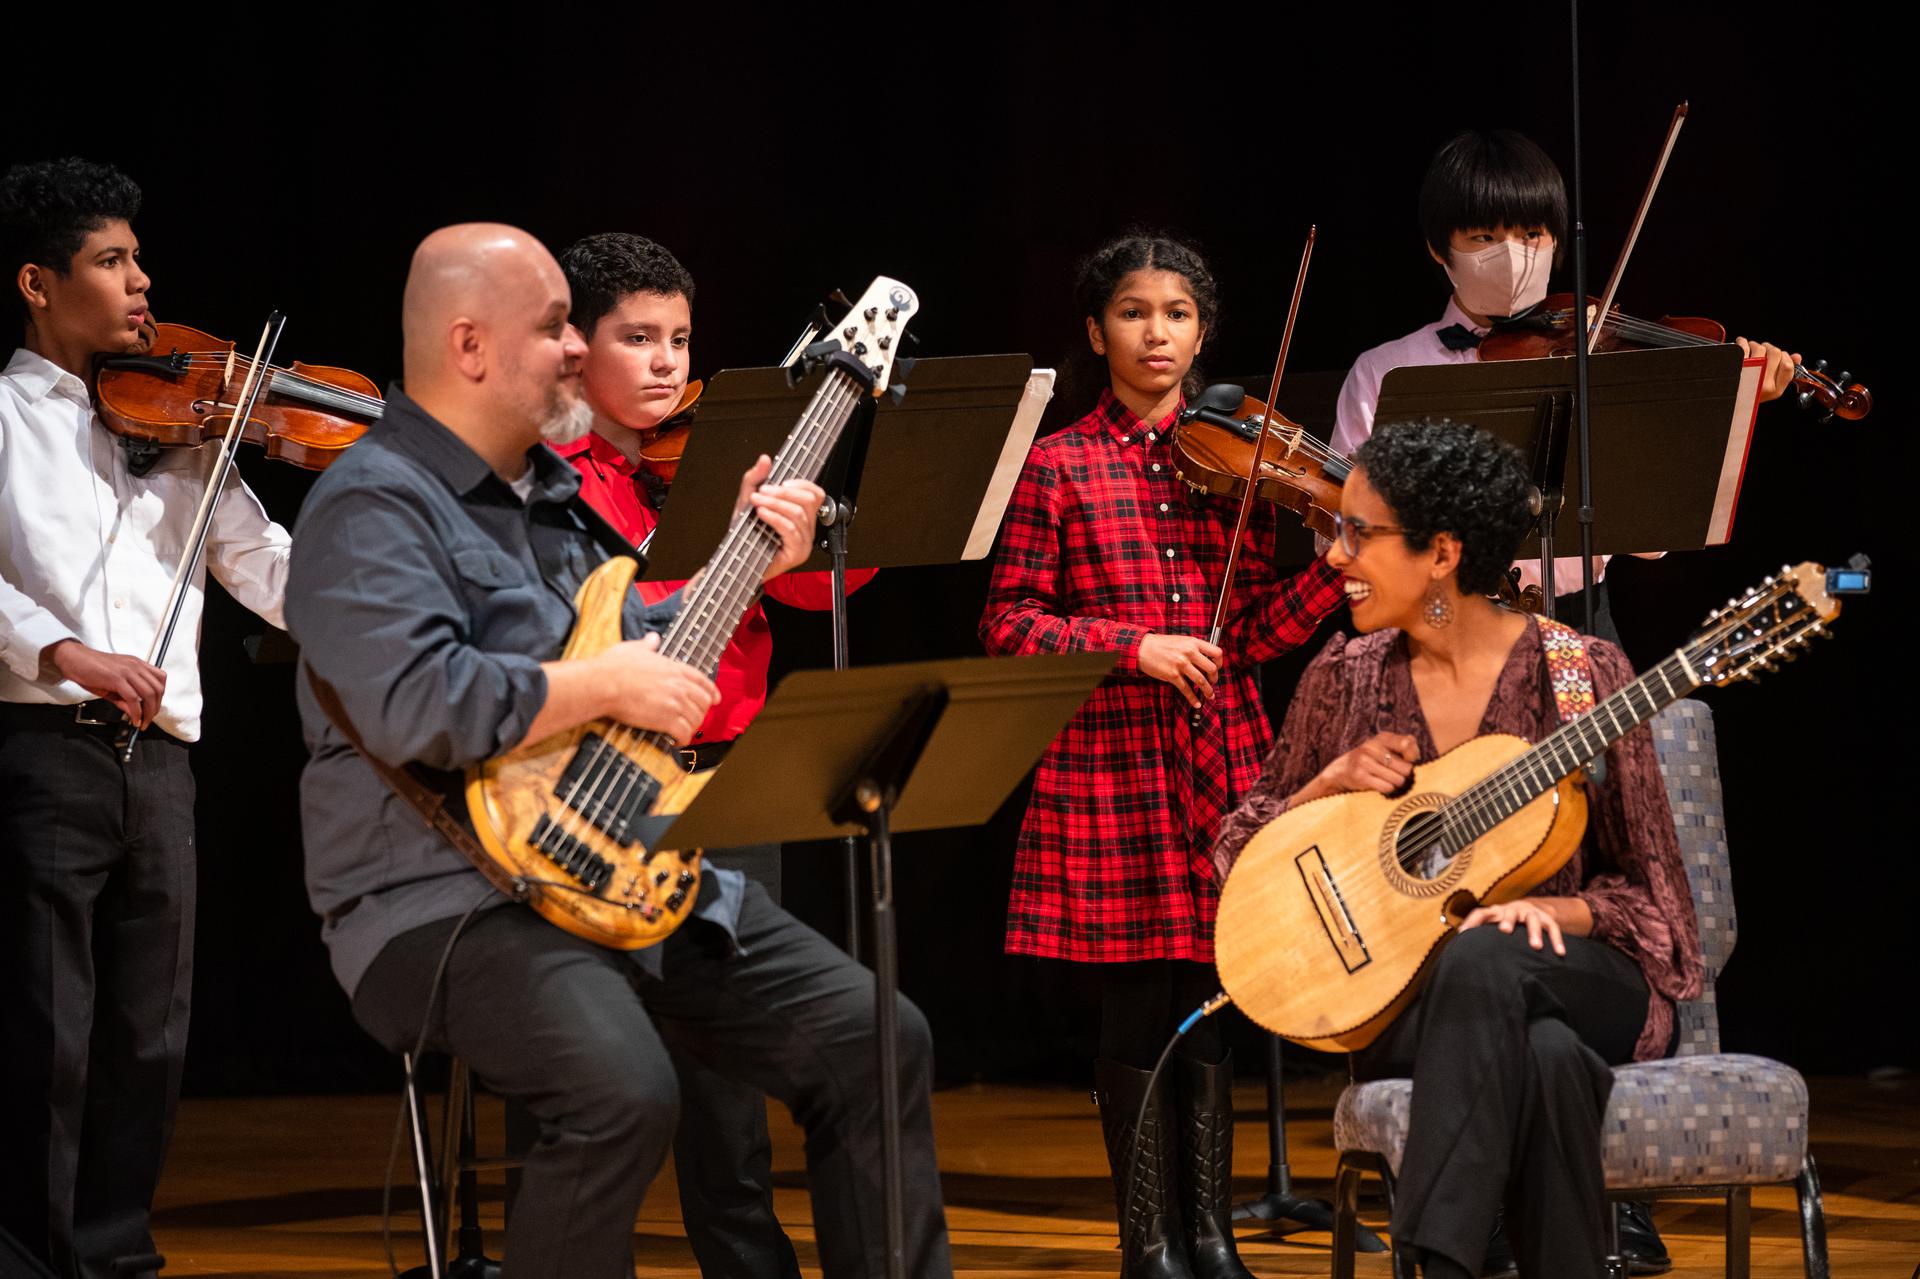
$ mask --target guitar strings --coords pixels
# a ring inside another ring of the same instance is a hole
[[[562,798],[573,812],[584,811],[578,802],[581,786],[590,786],[588,808],[607,804],[610,797],[599,793],[608,782],[620,788],[610,808],[616,812],[648,775],[628,753],[645,743],[669,755],[676,749],[667,735],[622,727],[601,736],[571,792]],[[674,642],[682,635],[691,635],[697,649],[701,631],[687,628],[703,623],[714,610],[700,605],[715,596],[706,593],[704,580],[698,593],[700,600],[677,620],[660,648],[664,655],[695,664],[706,656],[699,652],[682,653]],[[710,563],[721,563],[722,587],[734,585],[725,579],[730,563],[736,558],[744,515],[759,523],[750,508],[737,514]],[[838,414],[841,405],[826,403],[832,399],[826,392],[839,389],[831,380],[815,395],[794,434],[804,440],[822,420],[815,410]],[[780,463],[786,460],[789,446],[783,446],[773,473],[785,475]]]
[[[778,552],[778,538],[749,506],[737,514],[709,564],[720,566],[701,581],[696,597],[671,628],[661,647],[661,653],[708,671],[716,664],[732,631],[719,633],[713,624],[729,599],[738,599],[740,612],[747,606],[737,589],[749,570],[742,540],[759,540],[766,556],[753,575]],[[598,738],[571,791],[561,797],[565,808],[560,825],[564,832],[578,839],[586,812],[618,813],[649,774],[630,754],[644,744],[671,755],[676,749],[670,736],[620,725]],[[846,421],[863,388],[844,371],[823,384],[773,463],[767,483],[778,483],[803,473],[810,475],[824,464],[833,439]],[[588,788],[582,805],[581,788]]]

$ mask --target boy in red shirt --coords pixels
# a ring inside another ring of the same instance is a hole
[[[593,415],[592,433],[558,450],[581,474],[581,496],[638,547],[656,528],[668,482],[641,460],[640,449],[678,410],[687,383],[694,279],[667,250],[640,235],[612,232],[588,236],[569,247],[559,258],[572,292],[572,321],[588,342],[582,385]],[[683,1058],[675,1058],[681,1086],[681,1123],[674,1150],[684,1224],[703,1274],[788,1279],[799,1275],[793,1249],[774,1216],[771,1195],[771,1151],[762,1096]],[[724,652],[715,679],[721,698],[691,739],[695,767],[714,766],[765,703],[773,636],[757,602],[743,619]],[[780,847],[762,845],[716,851],[714,859],[760,883],[777,903],[780,896]],[[830,574],[789,574],[767,584],[765,593],[790,606],[820,611],[832,607]],[[637,587],[650,602],[672,594],[683,582],[641,582]],[[849,592],[872,579],[874,569],[848,573]]]

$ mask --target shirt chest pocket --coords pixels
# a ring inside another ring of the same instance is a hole
[[[503,553],[491,547],[474,546],[454,548],[451,554],[455,572],[467,589],[488,592],[518,586],[528,586],[523,570]]]
[[[449,552],[468,618],[468,635],[474,644],[489,651],[514,652],[545,658],[555,655],[564,644],[573,618],[565,600],[532,575],[525,565],[494,546],[456,546]]]

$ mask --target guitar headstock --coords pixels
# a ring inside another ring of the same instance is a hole
[[[887,389],[897,367],[902,379],[910,362],[899,354],[905,327],[918,308],[917,294],[904,283],[887,277],[875,277],[834,328],[829,329],[820,340],[807,347],[800,357],[801,369],[842,352],[858,363],[872,380],[872,394],[877,396]]]
[[[1830,636],[1829,625],[1840,613],[1840,604],[1829,589],[1828,571],[1817,563],[1803,562],[1766,578],[1760,585],[1713,611],[1683,652],[1703,683],[1721,685],[1775,670],[1777,661],[1791,660],[1816,636]]]

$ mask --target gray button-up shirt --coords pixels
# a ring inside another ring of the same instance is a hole
[[[320,477],[306,501],[295,534],[284,611],[305,663],[332,685],[369,750],[386,762],[414,764],[457,796],[465,767],[518,745],[547,696],[541,661],[558,659],[576,619],[572,601],[579,582],[609,554],[582,513],[576,473],[544,445],[528,452],[533,481],[524,502],[469,447],[397,388],[389,389],[384,418]],[[315,705],[303,672],[297,687],[310,757],[301,785],[308,890],[338,979],[350,995],[382,947],[404,931],[462,914],[477,903],[508,904],[469,863],[386,786]],[[710,867],[694,914],[732,931],[744,885],[738,873]],[[680,607],[678,594],[649,608],[634,591],[624,620],[629,637],[664,629]],[[637,962],[656,968],[657,948],[636,953]]]

